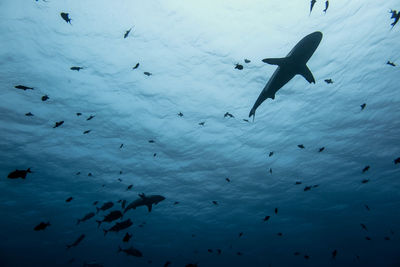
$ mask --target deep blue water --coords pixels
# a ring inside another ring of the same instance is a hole
[[[370,0],[332,1],[324,15],[325,1],[317,1],[310,15],[310,1],[227,1],[188,1],[178,0],[158,1],[0,0],[0,241],[0,266],[81,266],[85,263],[96,263],[105,266],[163,266],[169,260],[171,267],[192,264],[202,266],[400,266],[400,164],[393,163],[400,155],[400,24],[391,27],[390,9],[400,9],[400,2]],[[261,62],[265,58],[284,57],[303,37],[315,31],[323,32],[322,41],[308,63],[317,83],[311,84],[298,75],[258,108],[254,122],[248,116],[250,109],[277,67]],[[96,221],[114,210],[122,210],[120,200],[135,201],[140,193],[165,196],[165,200],[153,206],[151,212],[144,206],[128,211],[123,218],[97,227]],[[76,221],[110,200],[115,206],[78,225]],[[103,230],[129,218],[134,224],[122,232],[104,234]],[[125,249],[132,246],[142,252],[142,258],[118,253],[118,246]],[[25,179],[7,179],[10,172],[31,168]],[[51,222],[45,230],[33,231],[40,222]],[[75,247],[65,249],[83,234],[85,238]],[[16,85],[32,86],[34,90],[17,90]],[[68,13],[72,23],[66,23],[60,12]],[[129,242],[121,242],[127,232],[133,235]],[[59,121],[65,121],[60,127],[53,128]],[[69,69],[75,66],[84,68],[78,71]],[[235,117],[223,117],[227,111]]]

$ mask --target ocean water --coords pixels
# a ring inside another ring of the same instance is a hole
[[[331,0],[325,15],[325,1],[317,1],[310,15],[310,1],[213,0],[194,1],[172,0],[161,1],[47,0],[0,0],[0,266],[83,266],[88,263],[109,266],[182,266],[189,264],[204,266],[400,266],[400,164],[393,163],[400,155],[400,23],[392,28],[391,9],[400,9],[399,1],[356,0],[348,1]],[[307,64],[317,81],[311,85],[299,74],[278,91],[274,100],[268,99],[258,107],[254,121],[247,116],[255,101],[277,67],[261,62],[265,58],[283,57],[305,36],[317,30],[323,33],[322,41]],[[123,211],[120,200],[136,201],[141,193],[166,197],[149,211],[146,205],[127,211],[121,219],[98,226],[96,222],[113,210]],[[103,230],[129,218],[134,224],[123,231],[104,234]],[[112,200],[114,206],[77,225],[77,220]],[[31,168],[25,179],[8,179],[10,172]],[[143,253],[141,258],[118,252],[119,248],[133,247]],[[40,232],[33,229],[41,222],[50,222],[50,226]],[[73,248],[65,249],[83,234],[85,238]],[[129,242],[121,241],[127,232],[133,235]],[[31,86],[34,90],[16,89],[18,85]],[[70,24],[61,17],[61,12],[68,13]],[[69,69],[74,66],[83,67],[79,71]],[[54,129],[55,122],[65,122]],[[387,60],[399,65],[387,65]]]

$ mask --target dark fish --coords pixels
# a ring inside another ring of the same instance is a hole
[[[179,204],[179,202],[177,201],[175,201],[174,204],[175,205]]]
[[[93,204],[95,207],[98,203],[98,201],[94,201]]]
[[[312,188],[315,188],[319,186],[318,184],[314,185],[313,184]]]
[[[363,168],[362,173],[364,173],[370,169],[370,167],[368,164],[367,166]]]
[[[368,231],[366,225],[361,223],[362,224],[360,224],[362,228],[366,231]]]
[[[85,235],[83,234],[75,240],[71,245],[67,245],[67,249],[70,249],[72,247],[76,247],[85,237]]]
[[[141,197],[138,199],[137,199],[131,203],[125,208],[124,213],[131,209],[136,209],[136,207],[142,206],[146,206],[148,207],[148,211],[151,212],[153,203],[155,205],[164,200],[166,198],[160,195],[153,195],[147,196],[143,193],[138,195]]]
[[[268,221],[270,218],[270,216],[264,216],[266,217],[262,220],[264,221]]]
[[[76,113],[77,116],[81,116],[83,114],[79,112]]]
[[[278,214],[278,208],[275,208],[274,212],[276,213],[274,214]]]
[[[328,9],[329,5],[329,1],[327,0],[325,3],[325,9],[323,11],[325,14]]]
[[[166,261],[164,265],[164,267],[168,267],[171,263],[170,261]]]
[[[294,256],[299,256],[300,254],[300,252],[294,252]]]
[[[67,13],[61,12],[60,14],[61,16],[66,22],[71,24],[71,19],[69,17],[69,13]]]
[[[124,209],[125,209],[126,201],[127,200],[123,200],[121,204],[121,208]]]
[[[395,10],[390,12],[392,13],[391,19],[392,17],[394,20],[395,21],[391,24],[392,28],[396,25],[400,18],[400,12],[396,12]]]
[[[386,65],[387,64],[394,67],[396,66],[396,64],[392,62],[388,61],[387,61]]]
[[[177,115],[181,117],[184,116],[182,112],[179,112]]]
[[[79,71],[84,68],[82,67],[74,66],[70,68],[70,70]]]
[[[235,253],[239,256],[244,255],[240,252]]]
[[[333,83],[332,79],[325,79],[324,81],[328,84],[332,84]]]
[[[369,179],[363,179],[361,182],[364,184],[369,182]]]
[[[87,214],[82,218],[77,220],[77,225],[80,223],[88,220],[95,216],[95,213],[93,212],[91,212]]]
[[[325,147],[321,147],[320,149],[319,147],[319,152],[320,152],[324,151]]]
[[[371,240],[371,238],[367,236],[364,238],[369,241]]]
[[[33,230],[37,231],[44,230],[49,226],[51,225],[50,222],[45,223],[43,222],[42,222],[33,228],[35,229]]]
[[[399,157],[394,160],[394,164],[399,164],[400,162],[400,157]]]
[[[87,119],[87,121],[88,121],[94,118],[95,116],[94,115],[90,115]]]
[[[222,251],[221,249],[217,249],[218,256],[219,255],[223,252]]]
[[[297,181],[296,180],[295,185],[299,185],[303,183],[301,181]]]
[[[284,235],[280,232],[276,234],[279,236],[283,236]]]
[[[119,180],[117,181],[122,182],[122,179],[120,178],[117,179]]]
[[[224,115],[225,119],[227,117],[234,118],[234,116],[228,112],[227,111]]]
[[[91,177],[92,175],[92,173],[88,173],[88,176]]]
[[[228,182],[232,181],[228,178],[226,178],[226,181]]]
[[[134,235],[127,233],[126,234],[123,239],[123,242],[129,242],[130,238]]]
[[[369,211],[370,211],[370,209],[368,205],[364,204],[365,208]]]
[[[200,122],[199,125],[204,126],[205,122]]]
[[[18,85],[14,87],[17,89],[19,89],[24,90],[24,91],[29,89],[30,90],[34,90],[34,88],[33,87],[29,87],[22,85]]]
[[[56,128],[60,126],[65,122],[63,121],[59,121],[58,123],[57,121],[53,127],[54,128]]]
[[[29,167],[27,170],[17,170],[17,169],[14,171],[8,174],[8,178],[11,179],[15,179],[20,178],[25,179],[27,174],[28,173],[32,173]]]
[[[26,116],[35,116],[30,112],[29,112],[24,115]]]
[[[299,148],[304,149],[305,148],[303,144],[298,145]]]
[[[243,119],[243,121],[248,122],[250,121],[247,119]]]
[[[76,175],[80,175],[81,173],[82,172],[77,172]]]
[[[144,72],[144,75],[149,76],[153,74],[149,72]]]
[[[274,152],[272,150],[269,154],[269,158],[270,157],[274,155]]]
[[[212,253],[214,251],[211,249],[206,250],[210,253]]]
[[[151,143],[155,143],[155,141],[154,140],[150,140],[147,142]]]
[[[42,99],[40,100],[45,101],[49,99],[48,95],[45,95],[40,98]]]
[[[131,69],[137,69],[138,68],[140,64],[138,63]]]
[[[213,201],[211,202],[215,205],[218,205],[218,202],[217,201]]]
[[[68,197],[65,201],[65,202],[69,202],[73,200],[73,197]]]
[[[105,235],[110,231],[114,232],[118,232],[122,230],[124,230],[128,228],[133,224],[131,220],[129,219],[126,220],[118,223],[117,223],[109,229],[108,230],[104,229],[103,230]]]
[[[91,132],[91,130],[87,130],[83,132],[83,134],[87,134]]]
[[[310,9],[310,15],[311,13],[313,8],[316,2],[316,0],[312,0],[311,2]]]
[[[124,145],[122,142],[119,148],[121,148],[119,149],[123,148],[123,144]]]
[[[362,111],[363,110],[364,110],[366,106],[366,103],[362,103],[364,104],[360,105]]]
[[[239,239],[242,235],[243,237],[243,232],[240,232],[239,235]]]
[[[385,235],[384,240],[389,241],[390,239],[390,237],[386,236]]]
[[[188,264],[184,267],[198,267],[197,264]]]
[[[100,227],[101,223],[104,222],[111,222],[116,220],[122,218],[123,214],[118,210],[114,211],[112,211],[108,214],[105,216],[104,217],[102,221],[96,220],[97,224],[98,222],[98,227]]]
[[[272,168],[269,169],[270,174],[272,174]]]
[[[309,255],[304,255],[304,258],[308,260],[310,257]]]
[[[311,190],[312,187],[310,186],[306,186],[304,189],[304,191],[308,191]]]
[[[130,190],[133,186],[133,184],[132,184],[128,186],[126,190]]]
[[[100,210],[104,211],[111,208],[112,206],[113,208],[114,203],[112,202],[107,202],[103,204],[101,208],[96,207],[97,211],[97,214]]]
[[[130,29],[126,31],[124,35],[124,39],[127,38],[132,28],[130,28]]]
[[[332,253],[332,258],[335,259],[337,255],[337,250],[335,249]]]
[[[246,63],[250,63],[251,61],[247,59],[244,59],[245,64]]]
[[[235,67],[235,69],[242,70],[243,69],[243,65],[239,64],[236,64]]]
[[[121,251],[127,254],[128,255],[138,257],[142,257],[142,253],[138,250],[131,246],[130,248],[126,249],[121,249],[121,248],[120,246],[118,252],[122,252]]]

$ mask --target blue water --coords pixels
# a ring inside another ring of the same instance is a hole
[[[324,0],[317,1],[309,16],[310,1],[244,1],[230,0],[180,1],[20,0],[0,0],[0,241],[0,266],[81,266],[85,263],[96,263],[105,266],[163,266],[169,260],[172,266],[184,266],[190,263],[205,266],[400,266],[400,164],[393,163],[400,155],[400,67],[386,64],[388,60],[400,65],[400,24],[391,28],[390,9],[400,9],[398,1],[355,0],[351,1],[331,1],[326,14]],[[276,67],[260,61],[266,57],[284,57],[300,39],[316,30],[325,35],[308,64],[317,82],[311,85],[299,75],[277,92],[275,100],[267,99],[257,110],[254,122],[247,115]],[[166,198],[149,212],[145,206],[125,213],[123,220],[130,218],[134,224],[126,230],[104,236],[102,228],[108,229],[116,223],[103,223],[99,229],[96,222],[113,210],[122,210],[119,200],[135,201],[142,192],[148,195],[161,195]],[[99,201],[97,207],[112,200],[115,206],[76,226],[76,220],[95,210],[94,201]],[[117,251],[119,246],[126,249],[132,246],[143,253],[143,257],[133,257]],[[25,179],[7,179],[9,172],[31,168]],[[76,246],[66,251],[66,245],[72,243],[83,233],[86,237]],[[39,223],[49,221],[51,225],[41,232],[32,230]],[[121,241],[126,232],[134,234],[128,244]],[[69,13],[71,25],[60,16],[61,12]],[[35,88],[27,91],[16,89],[16,84]],[[52,128],[58,121],[65,121],[59,128]],[[233,114],[234,118],[223,118],[226,112]],[[234,69],[237,63],[243,65],[243,70]],[[74,66],[84,67],[79,71],[70,70]],[[319,185],[305,192],[305,186]],[[324,79],[333,79],[333,84],[324,83]],[[123,36],[131,28],[128,38]]]

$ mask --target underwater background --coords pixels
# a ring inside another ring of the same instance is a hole
[[[357,0],[332,0],[325,14],[325,1],[317,0],[310,14],[310,1],[213,0],[194,1],[172,0],[163,1],[47,0],[0,0],[0,266],[185,266],[189,264],[200,266],[400,266],[400,164],[395,164],[400,155],[400,67],[400,24],[392,27],[391,10],[400,9],[399,1]],[[277,67],[260,61],[265,58],[283,57],[305,36],[315,31],[323,32],[323,39],[308,64],[317,84],[310,84],[299,74],[281,89],[274,100],[268,98],[257,110],[255,118],[248,118],[249,110]],[[166,197],[149,211],[145,205],[123,213],[123,218],[99,226],[96,222],[108,214],[138,199],[140,193]],[[133,225],[116,233],[103,231],[129,218]],[[141,251],[141,258],[118,250],[132,248]],[[8,179],[16,169],[26,174],[25,178]],[[111,201],[114,207],[97,213],[96,209]],[[96,216],[77,224],[77,220],[92,212]],[[41,222],[50,224],[43,230],[34,230]],[[128,231],[133,236],[127,243],[122,240]],[[67,250],[83,233],[83,239]]]

